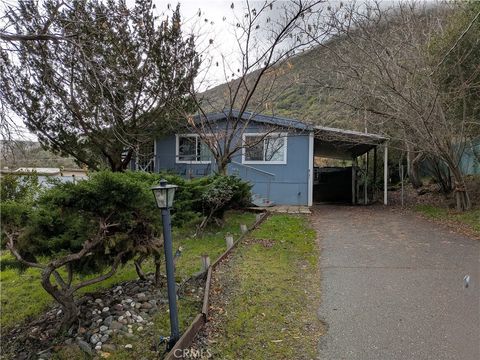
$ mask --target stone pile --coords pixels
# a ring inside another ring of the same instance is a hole
[[[68,339],[64,342],[69,345],[75,340],[81,349],[90,355],[95,351],[113,352],[117,347],[110,342],[114,336],[120,338],[134,338],[148,327],[153,325],[151,318],[158,310],[160,303],[166,302],[165,295],[161,293],[161,289],[155,287],[151,280],[128,282],[117,286],[98,297],[87,295],[81,299],[80,310],[80,326],[74,339]],[[129,348],[128,344],[124,347]]]

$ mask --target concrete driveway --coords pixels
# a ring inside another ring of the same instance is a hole
[[[313,212],[312,219],[321,240],[322,302],[318,310],[318,316],[325,322],[327,331],[319,343],[319,357],[323,360],[355,359],[374,360],[405,359],[412,360],[435,359],[480,360],[480,241],[467,238],[421,218],[382,207],[319,206]],[[464,289],[463,278],[468,273],[471,278],[470,288]]]

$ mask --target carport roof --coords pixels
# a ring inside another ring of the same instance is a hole
[[[373,148],[387,141],[389,139],[378,134],[368,133],[364,133],[356,131],[341,129],[319,126],[314,127],[315,140],[314,153],[316,156],[350,160],[364,154]]]
[[[272,116],[254,113],[246,111],[241,114],[239,110],[232,110],[232,116],[235,118],[241,117],[244,121],[252,121],[285,128],[291,128],[302,131],[313,132],[315,139],[315,155],[343,159],[350,159],[362,155],[374,147],[385,142],[389,139],[378,134],[368,133],[364,133],[356,131],[315,125],[310,124],[294,119],[276,116]],[[228,109],[221,112],[207,114],[207,121],[214,122],[227,119],[229,111]],[[197,115],[194,119],[198,122],[204,120],[204,117]]]

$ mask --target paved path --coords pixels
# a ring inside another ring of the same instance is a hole
[[[326,323],[327,331],[319,343],[319,355],[322,360],[360,359],[365,360],[422,360],[426,359],[439,360],[447,359],[480,360],[480,241],[465,238],[429,221],[380,207],[319,206],[311,216],[321,239],[322,301],[317,315]],[[469,289],[463,288],[463,276],[469,273],[472,279]]]

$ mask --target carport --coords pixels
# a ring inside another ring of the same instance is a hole
[[[369,171],[373,165],[373,184],[377,179],[377,146],[383,146],[384,152],[384,204],[387,205],[388,157],[388,139],[380,135],[320,126],[315,126],[310,138],[311,146],[311,172],[312,176],[311,187],[312,202],[346,202],[354,204],[368,204],[371,200],[369,196],[368,181]],[[351,166],[345,167],[327,167],[315,166],[316,158],[321,158],[351,161]],[[364,157],[361,168],[358,161],[360,157]],[[360,190],[360,183],[366,184]],[[373,160],[371,155],[373,151]]]

